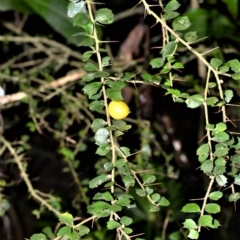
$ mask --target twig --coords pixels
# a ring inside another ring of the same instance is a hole
[[[62,86],[70,82],[76,81],[80,79],[85,73],[84,71],[80,70],[65,76],[56,80],[41,86],[39,89],[39,92],[44,92],[48,89],[55,88]],[[28,93],[24,92],[20,92],[12,94],[8,95],[3,96],[5,97],[0,97],[0,106],[2,106],[9,103],[20,101],[23,99],[28,97]]]

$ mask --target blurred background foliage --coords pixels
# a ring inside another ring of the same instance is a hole
[[[36,94],[26,102],[1,106],[5,129],[4,135],[7,140],[25,148],[28,165],[28,173],[35,188],[58,197],[54,201],[65,211],[70,211],[77,216],[85,217],[86,204],[94,193],[87,189],[88,180],[95,176],[95,172],[101,172],[103,160],[94,154],[96,150],[90,129],[90,125],[95,116],[88,109],[88,101],[81,91],[82,83],[78,83],[67,85],[66,89],[60,88],[58,94],[49,90],[45,98]],[[199,141],[204,135],[202,109],[191,110],[179,103],[173,103],[171,98],[164,95],[164,90],[157,87],[130,86],[123,94],[132,109],[128,121],[134,125],[129,133],[120,140],[134,152],[142,149],[143,153],[132,155],[132,160],[144,169],[153,169],[159,176],[158,182],[162,182],[161,192],[167,196],[171,203],[170,207],[163,209],[157,214],[148,213],[147,201],[137,200],[138,208],[134,208],[130,211],[136,226],[146,232],[146,239],[153,240],[167,239],[174,240],[186,239],[181,223],[184,218],[180,208],[191,198],[202,198],[205,190],[205,179],[200,170],[196,170],[198,163],[195,153]],[[43,43],[41,51],[21,59],[21,61],[43,59],[48,51],[54,60],[46,65],[37,65],[35,69],[4,64],[18,55],[31,49],[30,42],[14,42],[1,41],[0,46],[0,76],[1,86],[6,85],[6,95],[23,90],[34,91],[46,82],[59,78],[74,70],[81,69],[81,50],[78,46],[80,36],[72,36],[79,31],[72,26],[71,19],[67,17],[68,0],[0,0],[0,36],[45,37],[53,41],[53,44]],[[116,19],[112,25],[100,29],[103,39],[117,42],[103,46],[114,60],[110,72],[120,74],[124,71],[135,73],[139,71],[152,71],[146,63],[158,55],[162,40],[160,27],[151,27],[155,24],[150,17],[143,18],[144,11],[139,8],[129,12],[138,2],[134,0],[106,0],[104,5],[114,12]],[[225,60],[239,58],[240,34],[239,2],[235,0],[183,0],[180,10],[182,14],[187,15],[192,23],[191,30],[196,32],[200,39],[194,46],[203,53],[219,46],[211,55]],[[0,177],[5,183],[1,186],[2,197],[0,209],[0,236],[7,240],[20,240],[47,226],[54,227],[57,221],[45,210],[37,220],[39,205],[29,198],[25,184],[21,180],[18,171],[6,152],[0,158]],[[150,54],[142,61],[137,60],[144,55],[143,48],[128,66],[120,61],[120,48],[130,32],[141,21],[150,28]],[[219,230],[211,231],[203,230],[200,239],[239,240],[239,230],[240,218],[226,198],[221,200],[222,211],[219,217],[222,226]],[[206,69],[185,49],[180,47],[178,51],[180,60],[185,66],[183,73],[185,82],[176,82],[178,87],[194,92],[203,92],[203,80],[206,75]],[[112,235],[101,228],[101,221],[97,230],[92,233],[92,239],[113,239]],[[234,81],[225,82],[235,93],[234,103],[239,104],[240,88]],[[240,119],[239,108],[230,108],[228,115],[235,119]],[[70,173],[74,169],[81,182],[80,186]],[[233,130],[239,133],[240,123],[236,120]],[[23,136],[27,136],[30,147],[22,140]],[[43,79],[42,82],[30,80],[34,78]],[[216,118],[213,110],[210,117]],[[75,160],[69,163],[68,158]]]

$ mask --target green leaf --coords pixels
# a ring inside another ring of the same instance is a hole
[[[221,209],[219,205],[214,203],[208,203],[207,205],[206,203],[205,210],[205,211],[211,214],[216,214],[216,213],[220,212]]]
[[[102,8],[98,10],[97,9],[95,16],[95,20],[100,23],[105,24],[111,24],[114,20],[114,16],[111,10],[106,8]]]
[[[102,210],[110,208],[112,206],[108,203],[103,201],[97,201],[92,204],[96,210],[101,210],[102,212]]]
[[[103,144],[97,148],[96,154],[100,155],[101,156],[105,156],[110,150],[110,148],[108,144]]]
[[[122,179],[123,182],[126,188],[127,187],[134,186],[135,182],[135,181],[134,177],[130,176],[124,176]]]
[[[224,166],[215,166],[213,170],[214,174],[219,175],[224,174],[226,171],[226,167]]]
[[[216,156],[221,157],[222,157],[228,154],[229,150],[229,148],[227,148],[225,144],[221,143],[219,143],[215,145],[215,149],[216,149],[214,153]]]
[[[235,80],[240,80],[240,73],[239,72],[237,73],[231,74],[231,77]]]
[[[109,211],[113,212],[117,212],[122,211],[122,207],[121,206],[117,204],[113,204],[109,209]]]
[[[193,229],[190,229],[190,231],[187,237],[191,239],[198,239],[199,237],[199,232]]]
[[[195,42],[193,41],[197,40],[198,37],[195,31],[191,31],[184,34],[184,38],[188,43]]]
[[[155,202],[159,201],[161,196],[159,195],[161,194],[156,193],[152,195],[151,194],[152,201]]]
[[[96,72],[99,71],[98,67],[94,64],[89,62],[84,65],[84,70],[92,72]]]
[[[157,203],[161,206],[169,206],[170,204],[169,200],[164,197],[161,197],[160,201]]]
[[[210,149],[208,143],[206,143],[202,145],[197,149],[197,155],[202,155],[209,154]]]
[[[102,111],[104,107],[104,103],[101,101],[97,100],[92,102],[89,104],[89,109],[93,111],[98,111],[98,112]]]
[[[113,120],[112,122],[115,128],[121,131],[125,131],[129,130],[132,126],[131,125],[127,125],[125,121],[121,120]]]
[[[86,4],[84,1],[77,2],[75,1],[71,1],[68,5],[68,12],[67,10],[68,17],[72,18],[79,13],[87,13]]]
[[[119,91],[123,89],[126,85],[124,82],[118,81],[107,81],[106,84],[107,85],[112,89],[117,90]]]
[[[162,57],[165,58],[165,57],[173,55],[175,51],[177,46],[177,42],[175,41],[171,41],[169,42],[165,45],[161,51]]]
[[[124,198],[126,199],[122,198],[123,199],[120,199],[115,203],[123,207],[128,206],[130,205],[130,201],[129,198]]]
[[[194,223],[196,222],[191,219],[186,219],[184,223],[183,222],[183,226],[184,228],[193,229],[197,229],[198,226],[196,225],[198,224]]]
[[[227,178],[223,175],[219,175],[217,176],[216,177],[216,182],[217,182],[219,186],[225,186],[227,183]]]
[[[86,51],[82,56],[82,61],[86,61],[95,53],[92,51]]]
[[[45,233],[48,238],[53,239],[54,239],[55,235],[52,230],[49,226],[47,226],[43,228],[42,232]]]
[[[225,94],[225,99],[224,99],[228,104],[230,102],[234,95],[232,90],[227,90],[223,93]]]
[[[217,97],[208,97],[206,100],[207,105],[212,106],[213,106],[219,101]]]
[[[95,134],[94,138],[96,142],[96,144],[100,146],[109,142],[109,131],[105,128],[101,128],[97,130]]]
[[[185,101],[187,105],[187,107],[194,109],[192,108],[196,108],[198,107],[202,104],[204,100],[202,96],[198,94],[196,94],[191,96]]]
[[[30,240],[47,240],[46,236],[44,234],[40,233],[39,234],[35,234],[31,236]]]
[[[90,231],[91,230],[87,227],[83,225],[81,225],[75,228],[75,230],[78,230],[78,233],[80,237],[81,237],[89,233]]]
[[[93,130],[93,131],[97,131],[98,129],[102,128],[106,125],[106,121],[102,119],[96,118],[98,119],[94,119],[92,124],[91,127]]]
[[[215,191],[215,192],[210,193],[209,198],[212,200],[216,201],[220,199],[223,195],[223,193],[219,191]]]
[[[79,42],[77,46],[91,47],[95,44],[94,39],[90,38],[92,37],[84,36],[80,36],[79,38]]]
[[[123,98],[120,90],[116,90],[114,89],[108,88],[106,91],[109,98],[114,101],[119,101],[123,100]]]
[[[179,16],[180,14],[177,12],[174,11],[170,12],[165,12],[163,15],[163,17],[166,21],[167,20],[173,19]]]
[[[240,64],[239,60],[235,59],[228,61],[225,65],[230,67],[232,71],[236,72],[236,73],[240,72]]]
[[[213,134],[217,134],[226,130],[227,128],[226,123],[221,122],[217,124],[216,125],[216,126],[212,131]]]
[[[126,227],[123,229],[125,233],[129,235],[130,234],[134,231],[130,228],[126,228]]]
[[[222,64],[222,60],[218,58],[212,58],[210,62],[210,64],[214,69],[218,70],[218,69]]]
[[[117,228],[121,226],[121,224],[116,221],[112,220],[109,220],[107,223],[107,229],[111,230]]]
[[[162,58],[155,58],[151,60],[149,64],[150,64],[152,68],[158,68],[162,67],[164,63],[164,59]]]
[[[151,74],[147,73],[142,73],[144,74],[141,74],[142,79],[150,82],[152,81],[153,77]]]
[[[208,87],[209,88],[213,88],[217,86],[218,85],[214,82],[209,82]]]
[[[200,217],[198,221],[198,224],[202,226],[203,227],[211,227],[212,229],[213,225],[213,218],[209,215],[204,215],[200,216]]]
[[[72,229],[72,228],[68,226],[63,226],[65,227],[62,227],[58,230],[57,235],[58,236],[62,236],[69,235],[71,233]]]
[[[171,1],[167,3],[168,4],[164,7],[164,11],[174,11],[178,9],[181,5],[182,4],[179,4],[177,0],[171,0]]]
[[[219,132],[211,138],[213,139],[211,140],[218,142],[222,143],[223,142],[227,142],[225,141],[229,140],[229,134],[228,134],[225,132]]]
[[[149,212],[156,212],[160,210],[160,207],[155,205],[151,205],[150,210],[149,208]]]
[[[181,62],[177,62],[173,64],[172,68],[177,69],[183,69],[184,67],[182,63]]]
[[[236,154],[235,154],[231,156],[230,155],[230,159],[233,164],[239,164],[240,162],[240,155]]]
[[[139,195],[140,197],[144,197],[148,194],[142,189],[135,189],[135,190],[138,196]]]
[[[92,188],[90,189],[95,188],[102,184],[102,183],[107,181],[111,179],[110,178],[109,175],[105,174],[101,174],[103,175],[100,175],[96,177],[89,182],[89,187]]]
[[[199,206],[200,205],[198,205],[195,203],[189,203],[187,204],[183,207],[181,211],[184,212],[192,213],[196,212],[200,212],[201,210]]]
[[[213,168],[213,162],[211,160],[208,160],[204,161],[201,165],[201,169],[204,173],[208,173],[212,172]]]
[[[123,159],[119,159],[121,160],[117,160],[114,164],[114,167],[122,167],[126,165],[128,163]]]
[[[124,216],[122,218],[121,216],[120,223],[123,225],[128,226],[128,225],[132,224],[133,221],[132,218]]]
[[[229,67],[225,65],[223,67],[222,65],[219,69],[219,72],[224,73],[228,72],[229,71]]]
[[[102,83],[100,82],[92,82],[94,83],[90,83],[86,85],[85,86],[83,89],[84,94],[86,94],[90,97],[97,93],[101,87],[102,85]]]
[[[104,193],[103,194],[103,199],[106,201],[113,201],[113,198],[110,192],[106,192]]]
[[[109,66],[111,59],[110,57],[106,56],[107,57],[103,57],[102,60],[102,66],[104,67]]]
[[[154,190],[152,188],[146,187],[145,189],[147,193],[148,195],[149,193],[149,195],[153,193]]]
[[[156,180],[156,176],[155,176],[151,174],[147,174],[142,177],[143,181],[143,184],[146,184],[144,185],[152,183]]]
[[[217,228],[220,226],[221,226],[218,220],[214,219],[212,228],[216,229]]]
[[[240,198],[240,193],[234,193],[230,194],[228,201],[229,200],[231,202],[237,202]]]
[[[79,27],[85,26],[90,23],[91,23],[90,19],[88,15],[88,14],[81,12],[79,13],[77,13],[73,18],[72,23],[73,21],[73,26],[81,26]]]
[[[120,147],[120,149],[125,155],[126,156],[130,155],[130,149],[126,147]]]
[[[62,213],[64,214],[60,214],[59,219],[60,222],[65,224],[70,225],[72,226],[74,222],[73,216],[71,214],[67,213]]]
[[[177,31],[175,30],[181,31],[185,30],[191,26],[191,24],[187,16],[182,16],[184,17],[179,17],[175,19],[174,20],[172,24],[174,30]]]

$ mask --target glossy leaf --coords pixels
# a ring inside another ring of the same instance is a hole
[[[120,222],[121,224],[126,226],[130,225],[133,221],[132,218],[126,216],[122,216],[124,217],[121,217]]]
[[[172,0],[168,2],[164,8],[164,11],[173,11],[177,10],[180,6],[180,5],[177,0]]]
[[[178,12],[172,11],[170,12],[165,12],[163,15],[164,19],[167,20],[173,19],[179,16],[180,14]]]
[[[217,176],[216,177],[216,182],[217,182],[219,186],[225,186],[227,183],[227,178],[223,175],[219,175]]]
[[[200,106],[200,104],[201,106],[204,100],[202,96],[198,94],[196,94],[191,96],[185,101],[187,105],[187,107],[194,109],[192,108],[196,108]]]
[[[183,224],[184,228],[193,229],[197,229],[198,226],[197,225],[194,220],[190,219],[186,219],[184,223]]]
[[[184,34],[184,39],[188,42],[190,43],[196,41],[198,39],[197,32],[193,31],[190,31]]]
[[[121,226],[121,224],[116,221],[112,220],[109,220],[107,223],[107,229],[111,230],[117,228]]]
[[[198,239],[199,237],[199,232],[197,230],[191,229],[190,230],[190,231],[187,237],[191,239]]]
[[[207,205],[206,203],[205,210],[205,211],[211,214],[215,214],[220,212],[221,209],[219,205],[215,203],[208,203]]]
[[[107,174],[103,174],[101,175],[100,175],[96,177],[89,182],[89,187],[91,188],[95,188],[102,184],[104,182],[108,181],[110,179],[108,175]]]
[[[124,176],[122,179],[122,180],[124,183],[125,187],[127,187],[134,186],[135,182],[135,181],[134,177],[130,176]]]
[[[225,96],[224,100],[228,103],[230,102],[234,95],[232,90],[227,90],[224,92]]]
[[[174,30],[182,31],[188,29],[191,25],[191,24],[187,16],[183,16],[185,17],[179,17],[175,19],[174,20],[172,24]]]
[[[209,160],[204,161],[201,165],[201,169],[204,173],[208,173],[212,172],[213,168],[213,162]]]
[[[171,41],[169,42],[165,45],[161,51],[162,57],[164,58],[168,56],[173,55],[175,51],[177,46],[177,42],[175,41]]]
[[[98,10],[97,9],[95,16],[95,20],[100,23],[105,24],[109,24],[113,22],[114,18],[114,16],[111,10],[106,8],[102,8]]]
[[[39,234],[35,234],[31,236],[30,240],[47,240],[47,238],[44,234],[40,233]]]
[[[200,212],[201,211],[199,205],[198,205],[195,203],[189,203],[187,204],[183,207],[181,211],[184,212],[192,213],[196,212]]]
[[[95,119],[94,119],[92,124],[91,127],[93,130],[93,131],[97,131],[98,129],[102,128],[106,125],[106,121],[102,119],[97,118]]]
[[[223,195],[223,193],[219,191],[215,191],[215,192],[210,193],[209,198],[212,200],[216,201],[220,199]]]
[[[156,176],[149,174],[147,174],[142,177],[143,181],[144,184],[148,184],[152,183],[156,180]]]
[[[62,223],[70,225],[73,225],[74,219],[73,221],[73,216],[70,214],[68,213],[64,213],[59,216],[59,221]]]
[[[83,90],[84,94],[86,94],[90,97],[97,93],[101,87],[102,85],[102,83],[100,82],[91,82],[93,83],[88,83],[88,84],[84,86]]]
[[[226,63],[226,66],[229,66],[233,72],[234,71],[236,73],[240,72],[240,64],[239,60],[235,59],[231,60]]]
[[[222,64],[222,60],[218,58],[212,58],[210,62],[210,64],[214,69],[218,70],[218,69],[221,65]]]

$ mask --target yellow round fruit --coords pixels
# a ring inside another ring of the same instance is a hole
[[[121,101],[111,101],[108,106],[108,111],[111,117],[114,119],[118,120],[123,119],[127,117],[130,111],[128,106],[125,102]]]

